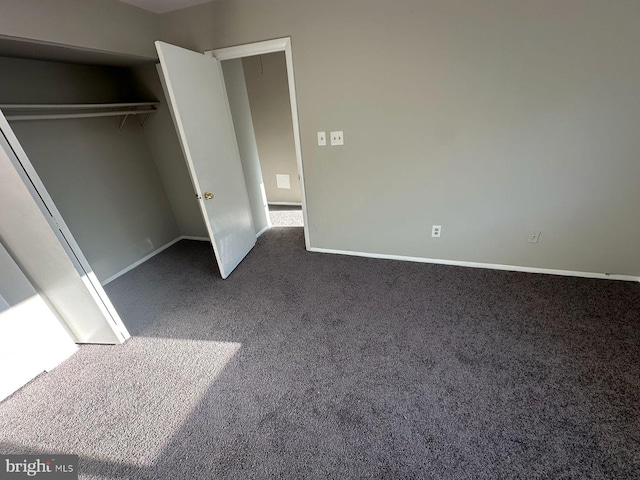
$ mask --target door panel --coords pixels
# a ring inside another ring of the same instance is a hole
[[[255,230],[247,191],[221,69],[219,62],[211,57],[161,42],[155,42],[160,60],[162,76],[178,134],[198,199],[212,243],[222,278],[226,278],[242,260],[255,244]]]
[[[13,260],[1,242],[0,245],[0,401],[42,372],[52,369],[75,352],[77,347],[46,303]]]

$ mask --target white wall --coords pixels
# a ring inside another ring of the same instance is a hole
[[[261,167],[261,159],[258,154],[257,140],[249,100],[243,68],[243,63],[241,59],[234,59],[221,62],[223,71],[226,89],[233,120],[235,132],[251,207],[256,233],[260,232],[269,225],[267,201]]]
[[[309,2],[296,1],[222,0],[164,15],[163,40],[200,51],[291,35],[296,80],[311,241],[313,247],[569,270],[640,275],[640,188],[639,136],[640,110],[639,2],[588,0],[491,1],[459,0],[368,0]],[[316,147],[316,131],[345,130],[344,147]],[[432,224],[443,225],[442,238],[430,238]],[[526,243],[530,231],[542,231],[538,244]]]
[[[263,55],[242,58],[242,62],[251,111],[266,193],[269,202],[301,203],[302,199],[295,148],[286,63],[284,51]],[[290,189],[279,188],[276,179],[277,174],[289,176]]]
[[[152,156],[137,118],[130,117],[119,132],[120,117],[46,121],[12,122],[13,129],[98,278],[104,280],[176,238],[180,232]],[[3,81],[0,85],[0,103],[93,103],[136,100],[136,92],[131,89],[132,79],[128,70],[73,65],[49,62],[0,58]]]

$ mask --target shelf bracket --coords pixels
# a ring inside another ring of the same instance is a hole
[[[127,114],[126,114],[123,119],[121,123],[120,122],[119,131],[121,131],[129,115]]]
[[[150,115],[150,113],[147,113],[144,117],[144,118],[141,122],[139,121],[141,127],[143,130],[146,124],[149,119]]]

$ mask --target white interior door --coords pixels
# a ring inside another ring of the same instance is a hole
[[[251,209],[220,64],[212,57],[161,42],[156,42],[165,87],[177,130],[196,193],[212,243],[222,278],[226,278],[236,267],[255,244],[256,239]]]

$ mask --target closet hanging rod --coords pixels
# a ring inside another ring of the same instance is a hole
[[[84,103],[78,104],[0,104],[0,109],[5,110],[37,110],[60,109],[72,110],[75,109],[91,109],[114,108],[139,107],[146,106],[156,106],[160,104],[160,102],[135,102],[133,103],[115,103],[93,104]]]
[[[16,115],[9,114],[4,117],[8,120],[16,121],[31,120],[51,120],[60,119],[83,118],[105,117],[112,116],[120,116],[150,114],[158,111],[155,109],[135,110],[124,110],[86,113],[70,113],[48,114]]]

